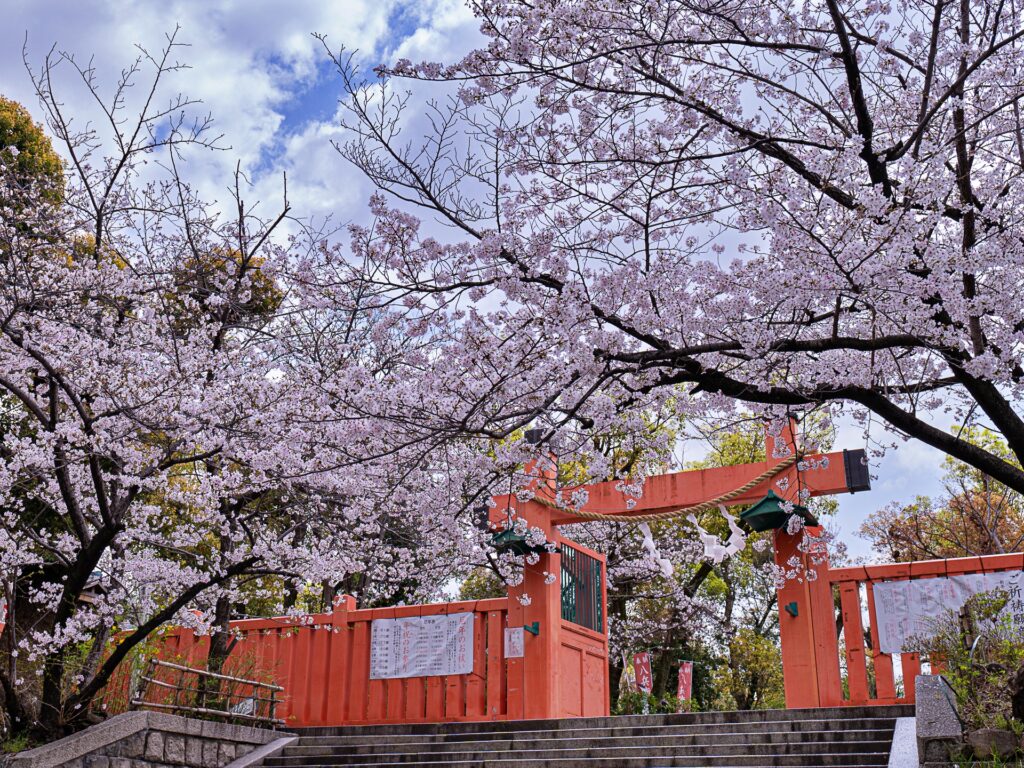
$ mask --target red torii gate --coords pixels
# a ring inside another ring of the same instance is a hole
[[[579,511],[624,520],[696,506],[729,495],[727,506],[754,504],[770,491],[798,505],[801,487],[814,497],[870,489],[865,453],[862,449],[801,456],[801,460],[814,463],[816,468],[804,471],[792,460],[797,447],[792,423],[775,436],[766,436],[766,461],[716,468],[689,470],[646,478],[642,496],[628,504],[616,481],[587,485],[588,499]],[[774,532],[775,563],[782,568],[815,575],[788,580],[778,593],[786,701],[789,708],[837,706],[843,703],[833,599],[827,556],[823,551],[811,555],[801,543],[805,536],[817,538],[822,534],[821,526],[807,526],[794,535],[781,528]],[[565,710],[559,705],[566,696],[560,679],[561,659],[557,634],[543,632],[527,642],[527,666],[524,681],[525,717],[544,717]],[[544,573],[559,573],[559,553],[540,553],[540,562],[526,569],[523,583],[509,589],[509,621],[535,627],[557,626],[562,596],[557,586],[545,583]],[[510,496],[498,496],[489,516],[494,524],[502,521],[510,504],[516,511],[516,516],[543,530],[549,541],[567,542],[556,527],[593,520],[551,504],[553,485],[550,477],[535,489],[539,498],[521,503]],[[772,475],[754,485],[750,482],[763,475]],[[528,605],[519,603],[523,594],[530,596]],[[788,458],[790,465],[773,474]],[[749,485],[741,494],[730,493]]]

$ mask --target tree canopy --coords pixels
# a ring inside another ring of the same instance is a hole
[[[437,594],[453,562],[469,560],[483,536],[457,516],[488,490],[495,463],[482,449],[430,436],[410,439],[398,423],[375,419],[376,403],[392,403],[404,379],[412,385],[405,396],[418,402],[409,338],[384,317],[369,319],[351,310],[360,293],[337,279],[347,260],[340,243],[329,247],[306,233],[279,241],[274,234],[289,214],[287,198],[274,213],[246,206],[241,175],[229,180],[237,195],[230,215],[201,199],[177,169],[185,153],[213,147],[207,123],[187,117],[194,103],[183,96],[138,104],[115,94],[161,93],[178,47],[172,34],[165,50],[126,67],[108,104],[90,74],[67,55],[52,53],[33,74],[53,140],[68,160],[61,199],[26,175],[61,170],[48,141],[22,110],[4,102],[6,139],[24,148],[0,167],[0,193],[14,201],[0,220],[0,577],[8,613],[0,639],[5,661],[0,671],[6,727],[52,734],[82,725],[114,669],[159,628],[172,621],[215,636],[211,664],[229,650],[222,631],[239,600],[280,614],[297,605],[299,592],[351,583],[364,599],[423,599]],[[81,75],[84,88],[108,109],[110,141],[102,141],[96,125],[74,121],[50,86],[56,70]]]
[[[531,460],[554,454],[560,468],[558,504],[579,508],[589,479],[613,480],[628,500],[642,496],[645,478],[670,467],[680,424],[749,422],[754,429],[716,441],[710,462],[761,455],[764,425],[777,432],[793,417],[804,425],[799,443],[775,442],[805,472],[839,416],[926,442],[949,455],[957,491],[926,519],[1012,506],[1023,489],[1024,182],[1019,62],[1024,13],[996,1],[891,5],[872,1],[668,3],[472,0],[489,44],[454,63],[396,61],[367,82],[347,55],[331,54],[344,86],[349,140],[337,149],[377,186],[366,216],[338,243],[294,213],[285,195],[276,209],[248,205],[244,173],[223,181],[234,192],[228,207],[202,198],[183,173],[185,154],[216,148],[209,121],[186,95],[165,96],[166,77],[179,69],[177,36],[125,68],[105,101],[93,70],[53,51],[32,74],[51,141],[21,106],[0,100],[0,536],[0,572],[10,613],[0,638],[8,659],[0,674],[5,706],[20,728],[76,728],[115,667],[156,629],[170,621],[221,633],[237,602],[295,611],[351,587],[369,602],[427,599],[474,564],[496,566],[478,517],[493,495],[529,498]],[[711,636],[728,702],[762,706],[778,694],[770,674],[776,576],[755,536],[743,554],[713,569],[683,523],[668,522],[643,533],[604,523],[585,529],[609,556],[620,650],[645,638],[674,654]],[[75,75],[101,107],[103,125],[75,121],[52,88],[56,69]],[[402,81],[434,81],[450,98],[428,102],[422,125]],[[97,578],[103,589],[92,603],[80,597]],[[700,521],[714,534],[723,524],[714,511]],[[495,585],[477,580],[466,591],[483,595]],[[964,427],[952,432],[935,424],[944,417]]]
[[[449,346],[433,376],[449,379],[446,361],[480,385],[450,418],[467,432],[504,433],[533,419],[543,422],[562,446],[574,444],[573,431],[607,424],[611,410],[662,405],[677,384],[689,395],[673,398],[684,414],[722,415],[744,407],[775,415],[796,411],[845,412],[921,440],[1019,491],[1024,491],[1021,343],[1022,177],[1024,162],[1018,106],[1024,87],[1017,72],[1024,18],[997,2],[892,5],[862,2],[726,2],[721,4],[474,0],[488,45],[455,62],[398,62],[382,69],[379,90],[364,81],[349,58],[334,57],[348,90],[349,125],[356,137],[340,150],[387,194],[375,200],[376,226],[355,231],[362,278],[377,287],[379,302],[402,307]],[[453,99],[429,104],[432,128],[421,142],[407,140],[402,79],[449,83]],[[979,423],[1001,435],[1017,463],[934,425],[932,414],[944,408],[960,423]],[[421,235],[412,208],[451,227],[447,240]]]

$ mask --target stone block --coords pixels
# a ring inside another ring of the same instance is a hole
[[[921,747],[919,747],[919,755],[922,765],[950,765],[952,759],[961,752],[962,744],[961,740],[945,739],[930,739],[923,745],[924,753],[920,752]]]
[[[219,757],[218,742],[206,738],[203,743],[203,759],[202,768],[220,768]]]
[[[226,765],[234,760],[236,756],[235,744],[231,742],[220,742],[219,747],[219,760],[222,765]]]
[[[149,729],[158,730],[163,732],[186,733],[198,733],[201,727],[200,721],[164,712],[148,712],[149,719],[148,722]]]
[[[963,742],[963,725],[958,713],[955,695],[943,676],[920,675],[915,678],[916,699],[915,712],[919,758],[922,763],[948,761]]]
[[[1018,741],[1014,733],[1008,730],[993,728],[983,728],[972,731],[967,734],[967,743],[972,750],[975,757],[980,759],[1005,758],[1012,756],[1017,751]]]
[[[146,760],[157,762],[162,762],[164,759],[164,734],[158,731],[151,731],[147,734],[145,751],[143,757]]]
[[[186,762],[186,748],[185,736],[180,734],[165,734],[164,743],[164,761],[173,765],[184,765]]]
[[[186,741],[186,752],[185,763],[192,768],[203,768],[203,740],[195,736],[189,736]]]
[[[122,757],[131,758],[142,758],[145,752],[147,730],[143,730],[130,735],[119,743],[117,750],[117,755]]]
[[[899,717],[895,722],[888,768],[918,768],[920,762],[918,750],[915,718],[911,717]]]
[[[253,750],[257,744],[265,744],[278,738],[279,734],[269,730],[189,719],[164,713],[132,712],[118,715],[78,733],[17,755],[11,759],[12,768],[172,768],[184,766],[191,768],[220,768]]]

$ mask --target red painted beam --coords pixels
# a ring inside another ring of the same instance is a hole
[[[777,463],[768,461],[724,467],[685,471],[649,477],[644,483],[642,496],[630,510],[625,503],[629,497],[616,487],[620,483],[609,481],[588,485],[589,499],[581,510],[625,517],[667,511],[697,504],[713,499],[741,487]],[[843,451],[826,454],[828,466],[809,469],[799,473],[801,482],[813,496],[830,495],[864,489],[850,488]],[[791,467],[728,502],[728,505],[750,504],[760,500],[771,487],[782,497],[794,497],[798,474],[796,467]],[[556,525],[583,522],[584,518],[565,512],[553,511],[551,522]],[[789,492],[785,494],[774,484],[783,477],[789,479]],[[821,455],[807,456],[806,462],[820,463]],[[563,491],[563,498],[568,498],[572,491]]]

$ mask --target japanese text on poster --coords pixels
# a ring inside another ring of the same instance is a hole
[[[379,679],[467,674],[473,669],[473,648],[474,614],[466,612],[446,615],[373,620],[371,626],[370,679]]]
[[[929,636],[935,633],[937,621],[949,611],[958,612],[972,595],[995,590],[1002,590],[1008,593],[1010,599],[1004,611],[1012,616],[1016,627],[1024,631],[1024,571],[968,574],[912,580],[904,580],[876,583],[873,588],[880,650],[884,653],[910,653],[912,638]]]
[[[681,702],[691,699],[692,693],[692,683],[693,663],[689,661],[681,661],[678,672],[677,683],[677,697]]]
[[[637,686],[639,690],[645,693],[650,693],[653,689],[653,680],[649,653],[645,652],[634,654],[634,668]]]
[[[523,658],[525,649],[524,644],[524,629],[521,627],[510,627],[504,629],[504,655],[505,659]]]

